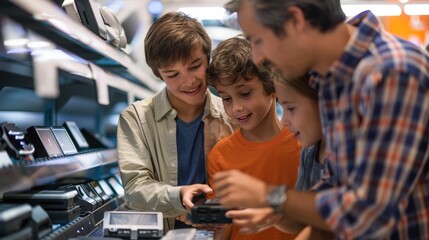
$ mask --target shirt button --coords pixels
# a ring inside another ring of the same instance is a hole
[[[170,130],[169,133],[172,134],[173,132],[173,130]]]
[[[176,167],[176,164],[174,163],[171,164],[172,167]]]

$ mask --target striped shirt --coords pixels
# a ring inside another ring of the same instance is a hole
[[[357,28],[340,59],[333,63],[327,75],[312,80],[311,84],[318,89],[323,131],[326,137],[328,160],[333,172],[331,182],[333,186],[326,183],[319,185],[316,196],[316,205],[326,222],[337,235],[337,239],[429,239],[429,73],[429,57],[424,50],[385,31],[378,20],[371,12],[367,11],[360,14],[348,22]]]

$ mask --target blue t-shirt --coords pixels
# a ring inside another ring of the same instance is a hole
[[[177,130],[176,136],[178,155],[178,186],[200,183],[206,183],[206,172],[204,152],[204,123],[202,120],[202,112],[196,119],[189,123],[184,122],[178,118],[176,118]]]
[[[200,183],[206,183],[206,172],[204,152],[204,123],[202,120],[203,113],[190,123],[183,122],[180,118],[176,118],[176,122],[177,128],[176,137],[178,156],[178,186]],[[175,224],[175,229],[193,227],[177,220]]]

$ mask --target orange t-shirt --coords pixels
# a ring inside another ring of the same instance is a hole
[[[209,185],[213,186],[213,175],[217,172],[235,169],[240,170],[269,184],[277,185],[284,184],[293,187],[297,179],[301,146],[291,132],[284,128],[280,134],[268,142],[252,142],[245,139],[242,135],[240,130],[238,130],[230,136],[226,137],[218,142],[207,155],[207,168]],[[236,240],[242,239],[251,240],[267,240],[294,239],[296,235],[284,233],[274,228],[270,228],[259,233],[248,235],[243,235],[239,233],[239,227],[233,226],[231,239]]]

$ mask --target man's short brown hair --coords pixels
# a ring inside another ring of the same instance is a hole
[[[214,87],[218,84],[224,85],[231,85],[243,79],[247,81],[254,77],[258,77],[262,83],[266,94],[275,93],[274,80],[281,76],[268,65],[256,65],[252,60],[252,51],[250,43],[241,36],[228,39],[221,42],[212,53],[212,60],[207,70],[207,84]]]
[[[204,28],[197,20],[181,12],[171,12],[165,14],[155,22],[153,24],[148,31],[145,40],[145,55],[147,63],[157,77],[161,79],[158,68],[173,66],[176,62],[181,60],[184,63],[191,58],[194,51],[201,47],[207,56],[207,62],[210,58],[211,46],[211,40]]]

